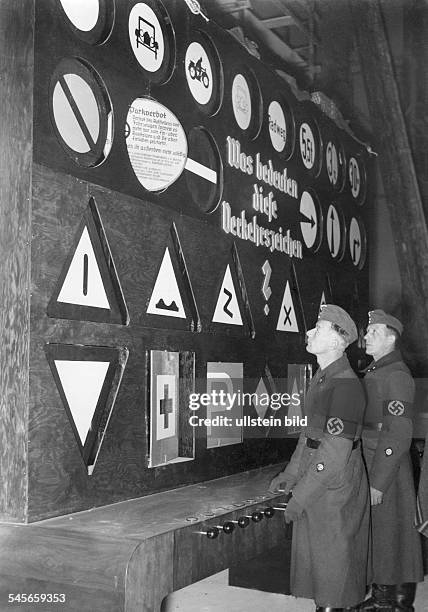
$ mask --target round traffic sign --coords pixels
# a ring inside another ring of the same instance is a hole
[[[188,156],[185,167],[187,171],[185,175],[187,184],[193,200],[200,210],[206,213],[211,213],[216,209],[222,196],[223,188],[223,167],[220,153],[215,141],[211,134],[205,128],[199,127],[193,127],[188,136]]]
[[[305,168],[314,176],[318,176],[321,168],[321,140],[318,127],[315,120],[301,122],[299,129],[299,147],[301,159]]]
[[[330,253],[333,259],[337,260],[341,260],[344,254],[345,240],[345,226],[343,214],[341,210],[332,204],[328,210],[326,220],[326,226],[327,240]]]
[[[241,70],[237,71],[233,79],[231,91],[233,112],[237,124],[241,130],[245,131],[250,138],[255,138],[260,131],[261,123],[261,96],[259,86],[255,76],[250,70],[244,68]]]
[[[353,263],[358,269],[362,269],[365,262],[367,250],[367,241],[365,228],[361,220],[353,217],[350,224],[349,231],[349,245],[350,255]]]
[[[363,161],[356,155],[350,157],[348,164],[348,178],[349,184],[353,198],[358,204],[362,204],[364,201],[366,193],[366,175]]]
[[[89,44],[99,44],[105,41],[108,37],[112,29],[115,17],[115,7],[114,0],[59,0],[59,5],[64,15],[66,16],[68,25],[75,35]]]
[[[147,78],[156,82],[166,82],[171,75],[174,65],[175,53],[174,34],[172,29],[171,20],[161,1],[147,0],[143,2],[138,2],[131,7],[128,20],[128,32],[130,44],[135,57],[141,68],[145,71]]]
[[[187,139],[183,128],[179,120],[168,108],[151,98],[136,98],[130,106],[126,121],[128,135],[126,139],[126,144],[131,165],[138,180],[144,188],[151,192],[160,191],[166,188],[177,180],[184,169],[187,157]]]
[[[304,191],[301,197],[299,211],[300,209],[300,226],[303,239],[307,248],[315,253],[319,249],[322,238],[322,229],[323,221],[321,207],[318,199],[314,192]]]
[[[79,165],[89,167],[97,165],[106,159],[112,146],[113,130],[113,113],[110,99],[105,86],[101,78],[92,66],[74,59],[65,59],[60,62],[55,71],[50,84],[49,107],[53,126],[60,143],[67,152]]]

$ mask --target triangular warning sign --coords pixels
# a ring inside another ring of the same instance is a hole
[[[147,310],[147,314],[155,314],[165,316],[181,318],[186,318],[186,314],[184,308],[180,290],[174,270],[169,249],[170,248],[166,247],[162,261],[155,283],[151,296]]]
[[[322,306],[327,304],[326,295],[325,297],[325,293],[323,290],[320,302],[319,310]]]
[[[279,331],[295,332],[299,332],[299,328],[296,316],[295,308],[291,294],[289,282],[287,281],[283,296],[282,302],[278,319],[276,330]]]
[[[229,264],[228,263],[224,276],[218,297],[217,302],[212,321],[215,322],[242,326],[243,324],[238,299]]]
[[[47,309],[47,314],[51,317],[127,324],[130,320],[111,253],[95,200],[91,198],[55,288]]]
[[[128,356],[128,350],[108,347],[80,346],[49,344],[45,347],[46,355],[62,401],[68,415],[78,447],[90,474],[91,474],[104,438]]]
[[[69,267],[57,299],[58,302],[110,309],[110,307],[95,254],[87,227],[85,226]]]

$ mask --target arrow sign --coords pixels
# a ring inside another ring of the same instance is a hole
[[[333,258],[335,258],[339,255],[341,244],[342,238],[341,225],[339,216],[338,212],[335,207],[331,205],[328,210],[327,216],[328,220],[327,227],[327,237],[330,253]]]
[[[317,244],[320,234],[318,209],[319,205],[315,198],[307,191],[303,191],[299,208],[301,217],[300,226],[303,239],[308,249],[316,250]]]
[[[365,245],[364,238],[364,228],[360,226],[360,224],[357,219],[353,217],[350,224],[349,233],[349,245],[350,253],[352,260],[353,264],[358,267],[362,265],[363,261],[364,255],[363,251],[365,250],[364,245]]]

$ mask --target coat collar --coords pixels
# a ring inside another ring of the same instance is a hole
[[[324,369],[319,368],[316,373],[317,382],[323,382],[325,379],[333,377],[333,376],[350,368],[350,364],[347,355],[344,353],[341,357],[330,364]]]
[[[401,353],[398,349],[396,349],[376,361],[374,360],[361,372],[365,374],[396,362],[399,362],[403,360]]]

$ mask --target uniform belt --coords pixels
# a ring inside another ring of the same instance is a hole
[[[382,429],[383,423],[381,422],[372,422],[370,423],[364,423],[363,425],[363,429],[368,430],[381,431]]]
[[[306,446],[310,448],[316,449],[320,446],[321,440],[317,440],[310,438],[306,437]],[[353,450],[359,446],[360,441],[361,440],[358,439],[354,440],[352,446],[352,450]]]

